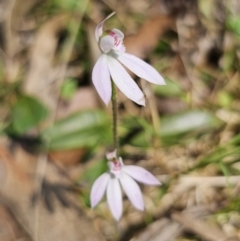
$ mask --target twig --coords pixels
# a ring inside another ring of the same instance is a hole
[[[40,154],[38,157],[36,173],[35,181],[35,185],[37,192],[36,191],[36,196],[39,197],[41,196],[43,182],[44,180],[45,173],[48,160],[47,154],[43,153],[45,154]],[[39,237],[38,233],[39,221],[40,208],[40,204],[37,203],[36,205],[35,212],[35,222],[34,220],[35,227],[34,236],[34,240],[38,241],[38,237]]]
[[[216,226],[210,224],[204,221],[198,219],[198,220],[190,215],[183,213],[175,213],[171,215],[172,219],[180,223],[186,228],[196,233],[204,239],[208,240],[209,241],[225,241],[230,240],[224,233],[223,231]],[[236,241],[239,239],[231,238],[231,241]]]
[[[231,176],[227,177],[223,176],[203,177],[197,176],[181,176],[179,180],[179,185],[182,185],[189,188],[195,187],[201,185],[205,185],[213,187],[225,187],[231,185],[235,185],[233,186],[240,184],[240,176]]]

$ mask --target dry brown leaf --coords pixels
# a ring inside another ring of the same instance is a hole
[[[78,149],[57,151],[51,152],[49,154],[50,160],[51,160],[57,163],[61,163],[65,165],[73,165],[78,163],[82,158],[85,155],[86,151],[84,148],[80,148]]]
[[[216,226],[212,224],[212,225],[203,220],[200,220],[193,217],[192,216],[185,213],[176,213],[172,214],[172,219],[179,222],[180,223],[187,229],[197,234],[204,239],[210,241],[238,241],[238,239],[233,237],[227,237],[223,231]]]
[[[54,112],[56,108],[56,104],[58,99],[58,91],[60,83],[56,80],[49,79],[51,72],[53,68],[53,61],[55,53],[57,46],[57,40],[58,42],[57,34],[66,27],[66,23],[69,18],[67,15],[57,15],[51,19],[46,22],[39,30],[35,37],[35,40],[32,47],[30,58],[30,66],[24,85],[25,92],[28,94],[33,95],[40,99],[48,108]]]
[[[135,241],[147,241],[151,240],[152,241],[159,241],[157,240],[166,241],[171,241],[175,238],[181,233],[182,229],[181,230],[181,225],[176,222],[172,222],[170,219],[166,218],[162,218],[162,219],[156,221],[149,225],[148,226],[139,236],[132,240]]]
[[[158,44],[161,37],[168,30],[174,28],[175,19],[171,16],[167,15],[161,15],[153,18],[147,21],[141,28],[137,34],[132,36],[128,36],[124,39],[124,43],[128,52],[137,56],[143,59],[147,57],[147,56],[156,46]]]
[[[43,166],[38,163],[38,167],[35,171],[35,175],[28,175],[22,171],[20,162],[16,163],[14,159],[5,148],[1,147],[0,150],[0,163],[5,175],[1,175],[1,181],[0,192],[1,198],[5,205],[7,205],[20,224],[33,240],[49,241],[50,240],[67,241],[65,240],[72,241],[81,240],[92,241],[96,240],[103,241],[104,239],[94,228],[91,223],[84,214],[79,204],[77,197],[72,190],[72,183],[62,174],[56,168],[53,164],[47,163],[45,169],[41,170]],[[41,184],[41,176],[38,175],[43,172],[43,181]]]
[[[163,241],[170,241],[174,240],[181,235],[184,231],[183,225],[180,223],[176,221],[166,217],[159,218],[161,219],[155,221],[147,226],[144,231],[143,231],[137,236],[132,240],[135,241],[149,241],[147,240],[156,241],[160,240]],[[195,218],[203,217],[212,213],[212,209],[210,207],[203,205],[205,206],[195,206],[188,208],[183,211],[184,214],[189,215],[190,215]]]
[[[11,18],[9,20],[9,31],[11,31],[10,35],[8,36],[7,43],[8,49],[7,53],[11,58],[23,48],[23,44],[21,41],[21,35],[19,31],[20,30],[26,28],[25,25],[32,22],[29,18],[29,13],[35,6],[41,2],[45,2],[44,1],[36,0],[25,0],[24,3],[20,0],[14,0],[13,3],[11,15],[10,14]],[[28,16],[28,20],[26,20],[27,14]]]
[[[96,109],[98,106],[95,91],[92,87],[82,87],[76,91],[72,98],[68,102],[62,103],[60,101],[59,105],[56,116],[57,116],[57,119],[63,118],[68,116],[73,113],[78,111]],[[66,150],[62,150],[54,151],[49,153],[50,159],[51,160],[57,163],[61,163],[65,165],[71,165],[76,164],[81,161],[82,157],[84,156],[86,152],[86,148],[79,148],[77,149]]]
[[[12,216],[11,214],[4,205],[0,204],[0,240],[5,241],[14,241],[18,240],[25,241],[30,241],[30,239],[28,236]]]

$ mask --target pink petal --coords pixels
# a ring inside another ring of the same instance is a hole
[[[100,39],[99,46],[102,52],[107,53],[114,48],[114,38],[112,36],[108,35],[106,36],[105,36]]]
[[[98,24],[95,30],[95,35],[97,42],[99,41],[99,37],[103,34],[103,26],[104,22],[115,14],[115,12],[113,12],[109,15],[103,20]]]
[[[122,195],[120,186],[119,182],[117,178],[111,178],[109,181],[107,189],[107,197],[108,205],[113,216],[117,221],[121,218],[122,214]]]
[[[98,93],[106,105],[108,104],[111,98],[112,90],[112,89],[109,70],[108,71],[107,56],[104,54],[102,54],[97,61],[93,69],[92,76],[92,80],[95,87]]]
[[[117,86],[127,97],[140,105],[145,105],[145,101],[144,96],[142,92],[139,88],[135,82],[130,76],[121,64],[113,57],[108,55],[108,64],[109,70],[113,80]]]
[[[118,56],[117,59],[130,70],[135,74],[140,77],[152,83],[160,85],[165,85],[165,81],[157,71],[156,69],[155,69],[150,65],[145,62],[139,58],[127,53],[125,53],[123,54]]]
[[[138,185],[131,177],[124,173],[122,173],[122,175],[120,179],[121,184],[127,196],[134,207],[139,210],[143,211],[144,209],[144,203],[141,191]]]
[[[108,173],[104,173],[96,179],[91,189],[90,197],[91,205],[92,208],[96,206],[101,200],[105,192],[108,182],[110,178],[110,174]]]
[[[128,165],[129,166],[125,166],[122,168],[125,173],[126,173],[136,180],[142,183],[149,185],[161,185],[161,184],[156,177],[151,174],[150,172],[143,168],[138,166]]]

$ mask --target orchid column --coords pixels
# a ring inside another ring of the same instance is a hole
[[[103,27],[104,22],[116,13],[112,13],[96,26],[95,36],[101,51],[101,54],[93,69],[92,78],[94,85],[100,96],[107,106],[112,98],[113,112],[113,127],[114,145],[117,150],[117,101],[116,86],[130,99],[140,105],[145,106],[145,101],[144,94],[123,66],[125,66],[136,75],[154,84],[164,85],[165,81],[153,67],[140,59],[132,55],[125,52],[126,50],[123,43],[124,35],[120,30],[116,29],[108,30],[104,32]],[[102,175],[94,182],[91,192],[91,204],[93,208],[102,198],[107,188],[107,198],[109,207],[115,219],[119,220],[122,213],[122,199],[120,183],[131,202],[138,210],[143,210],[143,198],[139,187],[133,179],[149,185],[160,185],[160,183],[153,175],[143,168],[134,166],[124,166],[121,158],[117,158],[116,149],[113,153],[107,153],[107,157],[109,166],[109,172]]]

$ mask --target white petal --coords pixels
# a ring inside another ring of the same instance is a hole
[[[135,82],[130,76],[121,64],[113,57],[108,55],[108,62],[109,70],[113,80],[117,86],[127,97],[140,105],[145,105],[145,101],[144,96],[142,92]]]
[[[115,44],[114,46],[114,38],[112,36],[108,35],[100,39],[99,46],[102,52],[107,53],[114,48]]]
[[[110,178],[110,174],[108,173],[104,173],[96,179],[91,189],[90,197],[91,205],[92,208],[96,206],[101,200],[105,192],[108,182]]]
[[[108,69],[107,58],[108,57],[104,54],[102,54],[97,61],[93,69],[92,76],[92,80],[95,87],[98,93],[106,105],[108,104],[111,98],[112,93],[112,89],[110,77],[110,73]]]
[[[151,174],[150,172],[143,168],[138,166],[128,165],[129,166],[125,166],[122,168],[124,172],[125,172],[133,178],[138,181],[145,184],[150,185],[161,185],[161,184],[156,177]]]
[[[118,38],[123,39],[124,38],[124,34],[119,30],[114,28],[115,29],[113,29],[110,31],[116,34]]]
[[[130,54],[125,53],[123,54],[118,56],[117,59],[136,75],[152,83],[160,85],[165,85],[165,81],[157,71],[156,69],[155,69],[150,65],[145,62],[139,58]]]
[[[99,37],[103,34],[103,26],[104,22],[115,14],[115,12],[113,12],[109,15],[103,20],[98,24],[95,30],[95,35],[97,42],[99,41]]]
[[[134,207],[139,210],[143,211],[144,209],[144,203],[141,191],[137,183],[129,176],[123,172],[121,177],[120,180],[122,186],[124,191]]]
[[[117,178],[111,178],[109,181],[107,189],[107,197],[108,205],[113,216],[117,221],[121,218],[122,214],[122,197],[121,190],[119,182]]]

